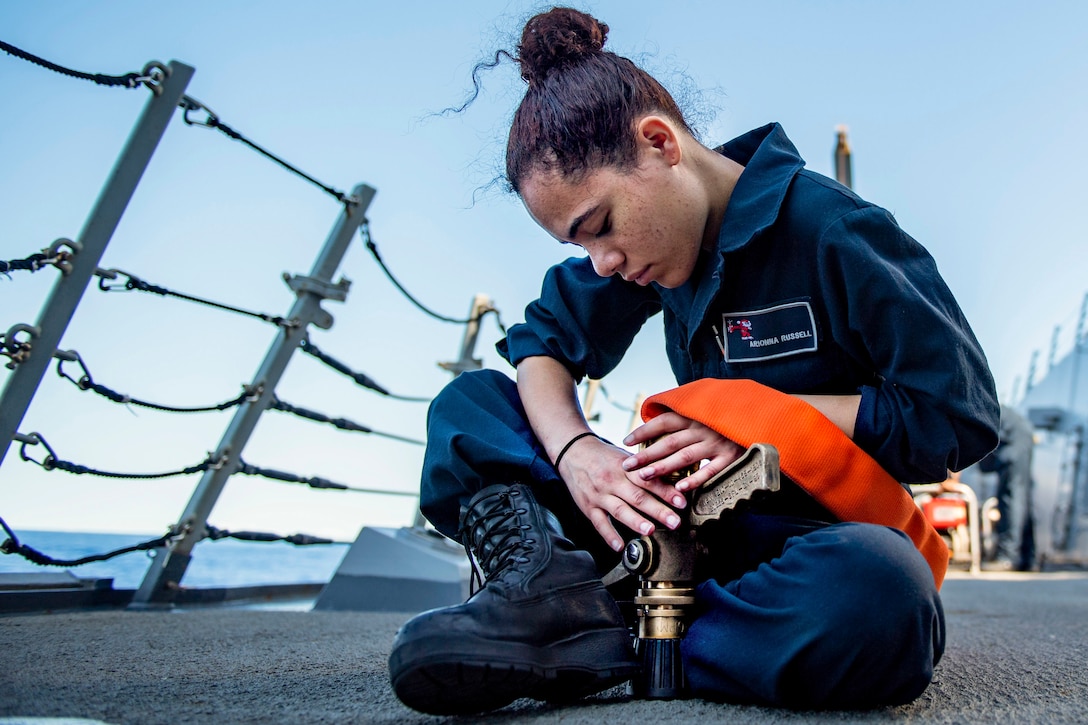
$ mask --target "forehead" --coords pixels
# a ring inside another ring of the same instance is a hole
[[[528,211],[535,221],[558,238],[565,239],[573,223],[588,212],[601,205],[614,187],[616,174],[611,169],[606,168],[586,172],[573,177],[565,177],[555,170],[539,170],[528,176],[521,186],[521,197]]]

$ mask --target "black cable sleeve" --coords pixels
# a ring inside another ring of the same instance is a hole
[[[130,73],[120,76],[86,73],[63,67],[20,49],[3,41],[0,41],[0,49],[9,54],[66,76],[84,80],[88,80],[103,86],[117,86],[129,88],[136,88],[139,84],[139,80],[142,76],[138,73]]]

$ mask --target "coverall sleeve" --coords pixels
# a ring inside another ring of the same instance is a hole
[[[876,384],[864,386],[853,440],[899,480],[908,483],[945,480],[947,470],[960,470],[981,459],[997,446],[1000,411],[995,386],[986,358],[968,323],[928,252],[900,228],[888,211],[870,205],[844,215],[829,226],[821,236],[821,278],[832,287],[824,292],[837,339],[856,358],[874,366]]]
[[[547,356],[562,362],[578,382],[585,376],[597,379],[602,378],[616,367],[645,321],[661,309],[660,297],[651,286],[641,287],[615,276],[604,278],[595,273],[588,258],[572,258],[551,268],[545,276],[540,297],[526,307],[525,322],[511,327],[507,336],[496,345],[498,352],[514,366],[528,357]]]

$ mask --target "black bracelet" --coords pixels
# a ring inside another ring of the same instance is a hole
[[[598,437],[593,431],[587,431],[579,434],[570,439],[562,449],[554,461],[553,466],[557,472],[561,461],[564,456],[576,441],[589,436]]]

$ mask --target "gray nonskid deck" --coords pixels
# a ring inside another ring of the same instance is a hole
[[[393,635],[409,614],[262,610],[211,608],[177,612],[111,611],[21,615],[0,618],[0,721],[33,723],[39,718],[79,718],[117,724],[202,723],[429,723],[443,720],[415,713],[399,703],[389,687],[386,660]],[[795,712],[717,704],[700,701],[631,701],[619,687],[572,706],[556,707],[527,700],[470,720],[497,723],[701,722],[796,723],[874,722],[921,723],[1083,723],[1088,715],[1088,574],[950,576],[943,590],[949,632],[948,647],[930,689],[911,705],[863,712]]]

